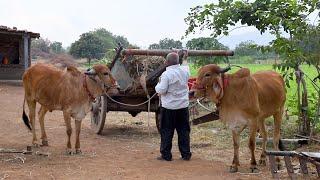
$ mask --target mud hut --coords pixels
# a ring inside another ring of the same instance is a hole
[[[31,38],[39,38],[41,34],[31,32],[24,30],[19,30],[15,27],[11,28],[4,26],[0,26],[0,80],[18,80],[22,78],[23,73],[31,64],[30,48],[31,42]]]

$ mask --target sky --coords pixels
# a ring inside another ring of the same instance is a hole
[[[215,1],[203,0],[49,0],[0,0],[0,25],[11,27],[16,27],[19,29],[26,29],[30,31],[40,33],[41,37],[54,41],[62,42],[64,47],[70,46],[70,44],[77,40],[81,34],[99,28],[104,28],[116,35],[121,35],[127,38],[130,43],[137,45],[142,48],[146,48],[153,43],[158,43],[160,39],[169,38],[180,40],[187,28],[184,19],[192,7],[209,3]],[[271,35],[266,35],[262,36],[253,28],[242,28],[232,32],[230,36],[221,38],[219,41],[233,49],[239,42],[247,40],[253,40],[259,44],[266,44],[272,39]],[[194,37],[205,37],[211,33],[203,32],[188,37],[184,42]]]

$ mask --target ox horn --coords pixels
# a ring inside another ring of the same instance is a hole
[[[231,71],[231,67],[229,66],[225,68],[220,68],[220,73],[225,73],[229,71],[230,69]]]
[[[88,68],[90,69],[86,69],[88,70],[84,73],[87,75],[96,75],[97,74],[94,69]]]

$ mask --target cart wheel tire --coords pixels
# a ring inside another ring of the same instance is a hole
[[[156,124],[157,129],[159,134],[160,134],[161,120],[161,118],[160,109],[155,112]]]
[[[106,96],[102,96],[95,99],[97,100],[93,103],[92,102],[91,119],[91,129],[97,134],[101,134],[101,133],[103,130],[105,123],[106,116],[107,110],[107,98]]]

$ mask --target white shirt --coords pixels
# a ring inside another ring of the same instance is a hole
[[[167,67],[165,72],[163,72],[160,78],[160,82],[156,85],[155,89],[158,94],[160,94],[161,101],[162,107],[173,110],[178,109],[185,108],[189,106],[189,91],[188,86],[189,72],[188,72],[178,64],[179,65],[172,65]]]

